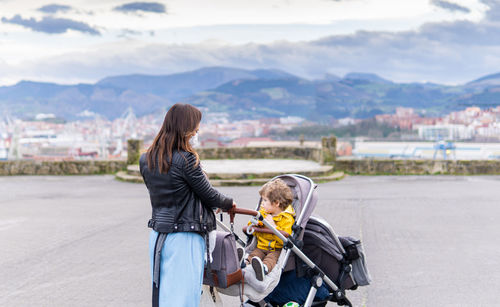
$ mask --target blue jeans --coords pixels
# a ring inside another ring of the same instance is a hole
[[[159,306],[174,306],[195,307],[199,306],[200,301],[203,276],[205,245],[204,237],[196,233],[184,232],[168,234],[165,243],[161,252],[160,277],[159,302]],[[158,232],[152,230],[150,234],[149,247],[151,266],[151,277],[153,271],[154,249]]]

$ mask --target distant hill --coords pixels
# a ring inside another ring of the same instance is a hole
[[[344,79],[357,80],[362,80],[367,81],[373,83],[382,83],[389,84],[394,82],[382,78],[379,76],[375,74],[367,73],[360,73],[352,72],[354,73],[349,73],[344,76]]]
[[[486,89],[490,87],[495,87],[500,86],[500,73],[495,73],[497,74],[493,74],[482,77],[476,80],[470,82],[465,85],[465,87],[471,89],[482,90]]]
[[[243,79],[276,79],[297,78],[297,77],[279,70],[247,70],[235,68],[221,67],[209,67],[187,72],[168,75],[150,76],[152,75],[138,75],[140,74],[110,77],[100,80],[96,85],[132,90],[136,92],[145,92],[160,96],[168,99],[174,101],[187,97],[201,91],[219,86],[232,80]]]
[[[472,93],[463,93],[465,94],[455,96],[450,99],[451,103],[450,104],[454,106],[460,106],[461,109],[472,106],[476,106],[484,109],[499,106],[500,104],[500,84],[496,86],[492,84],[483,90]]]
[[[322,80],[333,81],[335,82],[340,80],[343,79],[338,76],[333,74],[326,73],[328,74],[325,74],[322,78]]]
[[[334,79],[310,80],[301,79],[251,80],[235,80],[208,91],[201,92],[186,99],[185,101],[196,105],[231,113],[237,117],[243,118],[247,117],[278,116],[291,115],[304,117],[314,120],[324,120],[332,117],[337,118],[348,117],[367,118],[377,114],[393,112],[397,106],[412,107],[418,109],[428,109],[436,113],[446,107],[446,101],[455,95],[454,91],[449,92],[448,86],[431,86],[423,84],[398,84],[390,82],[371,81],[360,79],[343,79],[338,80]],[[457,93],[463,93],[458,88]]]
[[[0,87],[0,113],[6,109],[13,115],[23,117],[32,117],[38,113],[53,113],[68,120],[76,119],[78,114],[86,110],[100,114],[112,119],[118,117],[130,106],[138,116],[158,111],[162,112],[174,103],[180,101],[194,104],[212,111],[227,111],[235,118],[254,118],[291,115],[304,117],[314,121],[324,121],[333,118],[351,117],[362,118],[372,117],[377,114],[393,112],[397,106],[411,107],[431,115],[436,115],[470,106],[477,105],[485,108],[500,105],[500,74],[489,75],[461,86],[450,86],[428,83],[396,83],[373,74],[359,73],[350,73],[341,78],[330,74],[319,80],[309,80],[278,70],[249,70],[225,67],[210,67],[187,72],[168,75],[126,75],[105,78],[94,84],[58,85],[60,84],[23,81],[13,86]]]
[[[67,119],[75,119],[77,114],[87,110],[100,114],[112,119],[120,116],[130,105],[138,115],[144,115],[160,109],[165,109],[175,102],[201,91],[216,87],[229,81],[239,79],[259,79],[263,80],[282,79],[297,79],[297,77],[279,70],[247,70],[234,68],[216,67],[210,67],[183,73],[156,76],[148,75],[131,75],[117,76],[105,78],[94,84],[61,85],[49,83],[22,81],[15,85],[0,87],[0,112],[4,109],[17,116],[31,117],[38,113],[52,113]]]
[[[170,100],[156,95],[144,92],[138,92],[124,88],[118,88],[87,84],[69,85],[61,85],[50,83],[41,83],[35,82],[23,81],[13,86],[0,87],[0,111],[7,110],[13,115],[25,118],[32,117],[38,113],[53,113],[60,117],[72,120],[77,118],[77,114],[87,110],[103,115],[109,118],[115,118],[119,116],[130,106],[140,115],[147,114],[171,104]]]

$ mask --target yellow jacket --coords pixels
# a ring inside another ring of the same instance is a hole
[[[254,236],[256,236],[258,240],[257,247],[258,248],[263,250],[274,251],[283,247],[283,242],[278,237],[273,234],[254,232]],[[292,230],[292,226],[295,220],[295,213],[291,204],[286,209],[279,214],[273,217],[277,229],[284,231],[291,234]],[[264,218],[269,214],[262,209],[258,211],[260,212]],[[259,222],[259,226],[263,226],[262,222]]]

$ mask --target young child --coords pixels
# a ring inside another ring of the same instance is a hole
[[[259,193],[262,199],[259,211],[267,221],[278,229],[291,234],[294,221],[295,212],[292,206],[293,196],[292,192],[285,182],[280,179],[276,179],[265,184],[259,191]],[[259,281],[263,280],[265,275],[273,269],[277,261],[284,243],[274,234],[262,233],[255,231],[254,235],[257,239],[257,247],[250,254],[247,259],[247,263],[251,263],[256,275],[256,277]]]

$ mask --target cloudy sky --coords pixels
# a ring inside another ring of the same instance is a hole
[[[132,73],[167,74],[211,66],[226,66],[246,68],[277,68],[308,78],[319,78],[326,73],[342,76],[349,72],[370,72],[398,82],[435,82],[451,84],[465,83],[487,74],[500,72],[500,0],[199,0],[133,1],[111,0],[0,0],[0,85],[10,85],[22,80],[31,80],[64,83],[94,82],[107,76]]]

